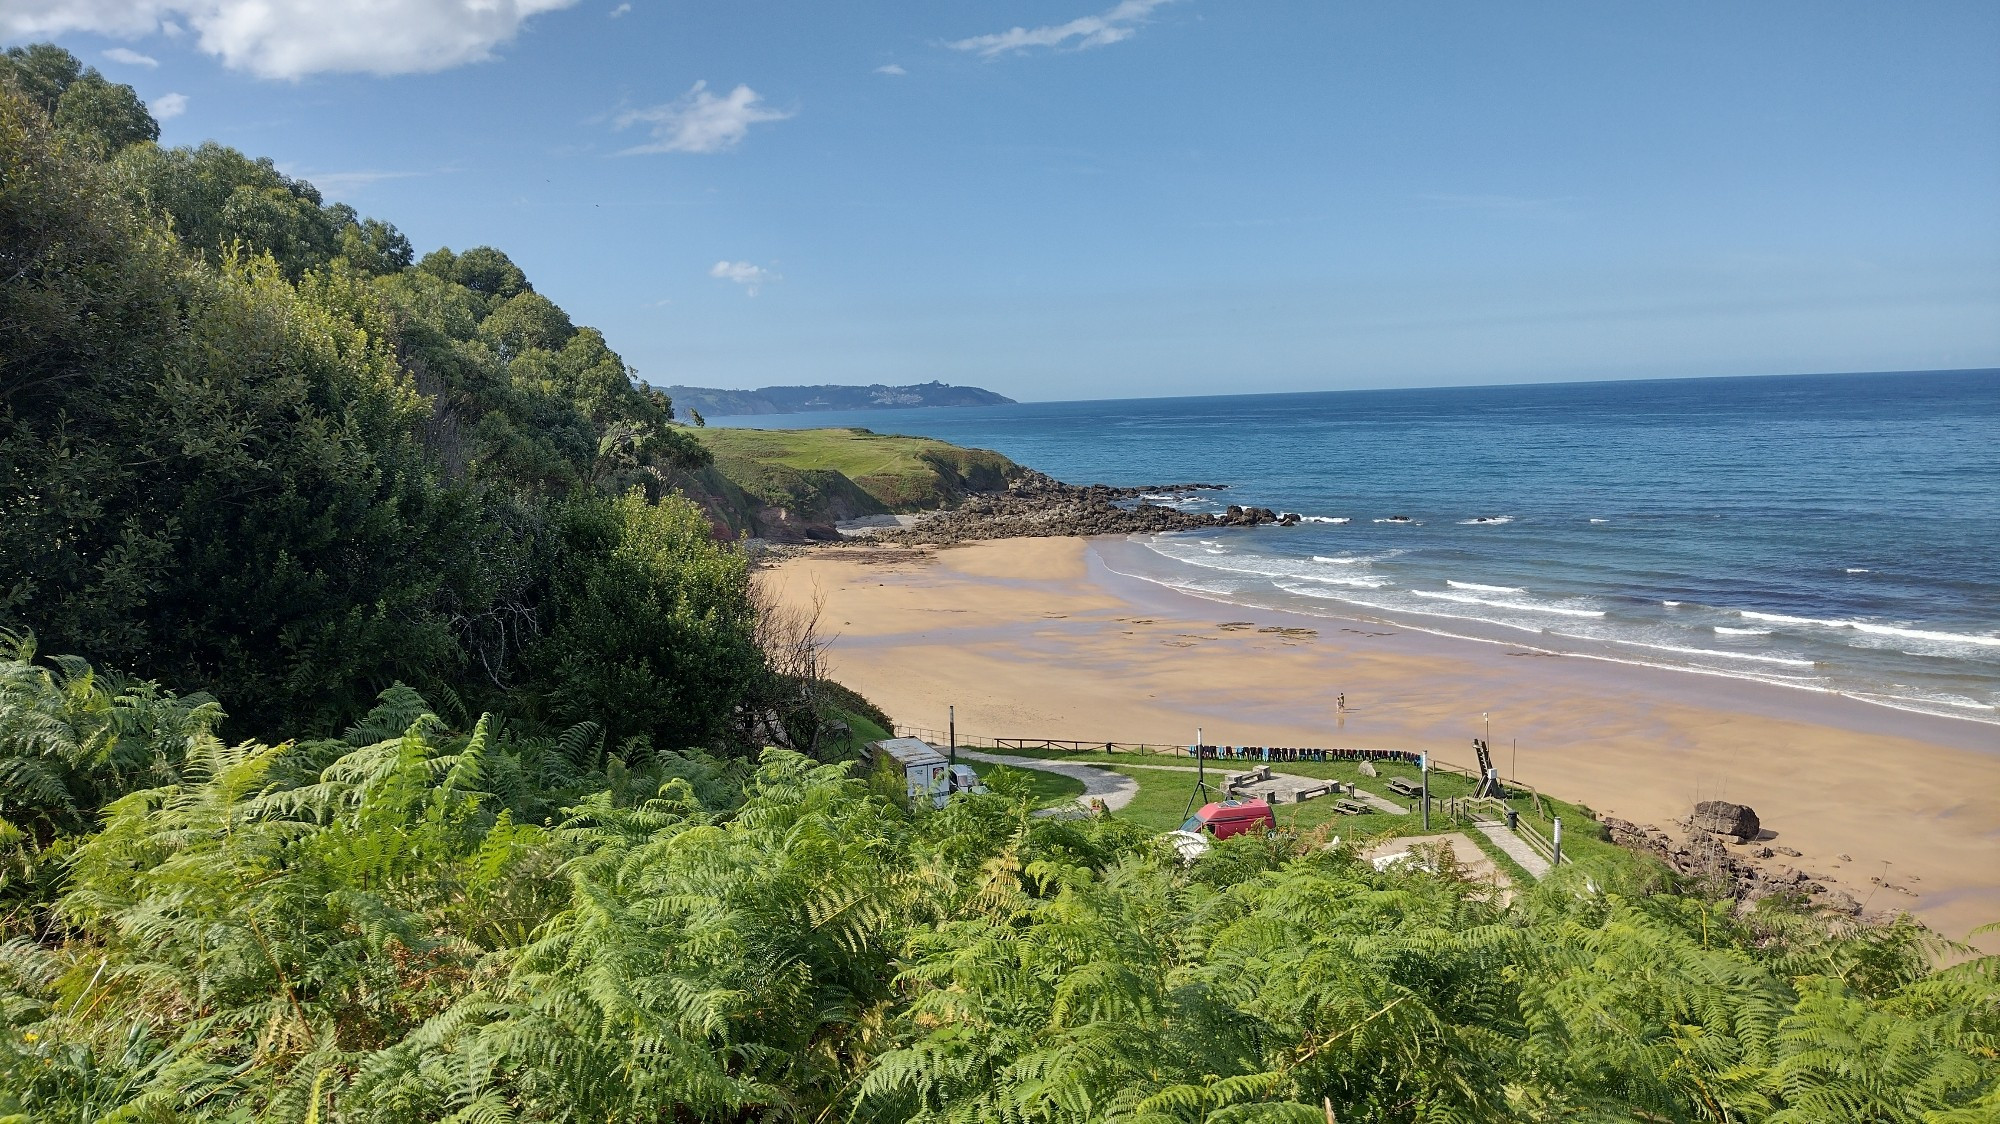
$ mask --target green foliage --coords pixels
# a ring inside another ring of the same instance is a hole
[[[70,139],[101,156],[113,154],[135,144],[157,140],[159,125],[129,86],[109,82],[94,68],[86,69],[66,51],[49,43],[9,48],[0,57],[0,85],[11,84]]]
[[[755,624],[744,555],[716,544],[699,509],[677,495],[652,506],[637,492],[615,500],[579,502],[565,509],[560,520],[562,547],[555,592],[559,623],[528,657],[552,720],[564,724],[587,720],[603,722],[613,746],[636,737],[661,748],[708,743],[720,734],[733,716],[713,701],[744,698],[757,678],[762,661],[751,635]]]
[[[835,767],[772,749],[753,772],[703,755],[667,755],[636,769],[605,755],[595,726],[540,739],[490,715],[456,732],[401,686],[338,742],[228,746],[193,722],[173,774],[110,802],[100,828],[76,843],[52,925],[0,949],[0,1112],[37,1120],[729,1120],[1152,1122],[1509,1120],[1864,1121],[1952,1124],[1988,1119],[2000,1095],[2000,958],[1930,967],[1934,941],[1912,924],[1857,930],[1773,905],[1739,918],[1727,906],[1663,894],[1628,899],[1567,870],[1504,908],[1482,887],[1416,868],[1377,872],[1348,849],[1309,847],[1287,837],[1231,839],[1191,866],[1124,819],[1040,819],[1028,799],[996,794],[913,811]],[[75,667],[0,697],[0,728],[25,724],[15,713],[91,697]]]
[[[170,150],[133,142],[108,163],[103,148],[68,143],[48,115],[100,81],[56,47],[14,49],[5,68],[36,100],[0,95],[0,627],[35,631],[49,644],[226,699],[236,734],[334,730],[396,680],[479,704],[520,694],[515,710],[542,715],[544,700],[577,693],[554,672],[534,680],[521,658],[535,648],[547,670],[573,657],[546,645],[559,632],[585,660],[605,645],[566,615],[615,599],[678,604],[676,621],[708,621],[643,643],[713,644],[713,648],[643,653],[629,633],[613,662],[647,670],[626,684],[666,688],[681,719],[627,722],[632,732],[667,732],[676,747],[739,705],[750,627],[734,594],[699,574],[682,579],[579,540],[586,513],[635,488],[660,501],[677,474],[707,462],[706,451],[672,426],[665,396],[639,387],[597,330],[576,326],[498,250],[438,251],[419,269],[402,234],[219,144]],[[611,581],[661,581],[660,590],[611,591]],[[695,606],[713,590],[732,600]]]
[[[697,435],[728,478],[764,502],[800,510],[812,517],[837,507],[842,515],[924,510],[951,505],[970,491],[1001,489],[1020,469],[1004,456],[984,450],[967,449],[926,438],[877,434],[865,429],[773,430],[702,428]]]

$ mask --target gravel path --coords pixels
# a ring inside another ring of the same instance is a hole
[[[1077,780],[1085,786],[1085,793],[1076,800],[1079,805],[1088,809],[1093,798],[1102,800],[1106,808],[1115,811],[1127,805],[1138,794],[1138,784],[1134,780],[1099,766],[996,754],[967,749],[961,746],[957,751],[959,756],[980,762],[1050,772]],[[1131,766],[1142,768],[1171,768],[1164,766]]]

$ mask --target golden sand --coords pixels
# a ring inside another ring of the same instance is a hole
[[[835,548],[779,562],[763,578],[793,604],[820,600],[833,675],[881,705],[897,722],[942,730],[948,703],[956,705],[960,733],[976,736],[1187,743],[1201,726],[1210,744],[1416,748],[1465,766],[1473,762],[1469,741],[1487,727],[1500,771],[1606,814],[1666,826],[1700,798],[1730,799],[1754,807],[1773,836],[1765,844],[1802,852],[1788,862],[1877,910],[1906,908],[1954,939],[2000,918],[2000,737],[1989,727],[1890,712],[1850,700],[1680,673],[1549,656],[1351,621],[1296,616],[1202,601],[1107,576],[1085,539],[991,541],[920,554]]]

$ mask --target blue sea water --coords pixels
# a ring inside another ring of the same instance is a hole
[[[1473,639],[1843,694],[1907,710],[2000,724],[2000,371],[1731,378],[1023,404],[997,407],[719,419],[717,424],[789,427],[853,425],[991,448],[1072,483],[1228,482],[1229,492],[1170,497],[1182,505],[1253,504],[1305,514],[1305,525],[1151,536],[1115,557],[1133,576],[1226,602],[1389,623]]]

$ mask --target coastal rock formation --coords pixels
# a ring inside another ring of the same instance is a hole
[[[1691,821],[1693,827],[1709,833],[1733,837],[1738,842],[1747,842],[1757,837],[1762,827],[1754,810],[1746,806],[1718,800],[1697,802]]]
[[[1612,843],[1659,858],[1680,875],[1709,882],[1714,891],[1746,904],[1775,895],[1792,895],[1808,901],[1816,907],[1851,916],[1860,916],[1863,907],[1847,894],[1829,890],[1817,875],[1782,864],[1765,864],[1756,860],[1773,855],[1768,847],[1754,852],[1732,853],[1720,836],[1702,828],[1696,820],[1678,821],[1687,834],[1679,839],[1657,828],[1607,816],[1600,819]]]
[[[1184,511],[1148,501],[1149,496],[1227,488],[1220,484],[1192,483],[1142,487],[1081,486],[1068,484],[1040,472],[1026,470],[1003,490],[969,496],[959,506],[926,517],[912,527],[878,533],[878,540],[911,543],[949,543],[1012,537],[1048,537],[1146,533],[1228,526],[1251,526],[1287,522],[1270,508],[1231,505],[1220,515]]]

